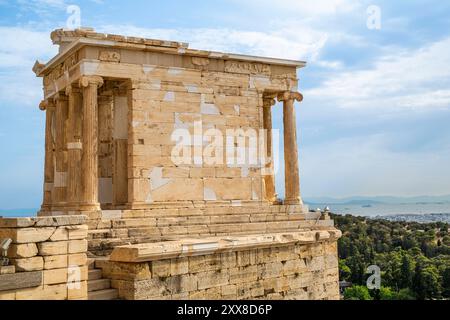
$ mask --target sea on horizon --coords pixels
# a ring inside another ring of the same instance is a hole
[[[328,204],[324,203],[320,204],[314,203],[316,204],[308,204],[310,211],[318,208],[322,209],[328,206],[333,213],[344,215],[348,214],[358,216],[365,216],[369,217],[414,214],[418,215],[435,214],[450,214],[450,203],[419,203],[413,204],[409,203],[399,204],[393,204],[377,203],[368,205],[356,204]],[[4,210],[0,209],[0,217],[31,217],[36,216],[39,209],[35,209],[16,209]]]
[[[450,214],[450,203],[417,203],[413,204],[409,203],[399,204],[394,204],[376,203],[367,205],[357,204],[313,204],[309,205],[310,211],[318,208],[322,209],[328,206],[333,213],[344,215],[348,214],[358,216],[365,216],[369,217],[398,215],[413,214],[417,215],[436,214]]]

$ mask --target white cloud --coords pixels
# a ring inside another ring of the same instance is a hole
[[[294,29],[290,26],[281,26],[269,32],[255,31],[243,31],[223,28],[167,29],[151,29],[141,28],[129,25],[108,25],[97,28],[98,31],[110,33],[116,33],[137,36],[189,42],[191,48],[200,49],[257,55],[290,59],[301,59],[309,61],[316,59],[320,51],[324,46],[328,38],[328,34],[306,27],[298,23]]]
[[[16,27],[0,27],[0,37],[2,40],[0,43],[0,68],[2,71],[0,74],[0,95],[2,98],[2,106],[7,102],[11,102],[15,104],[28,105],[36,106],[42,96],[42,89],[41,80],[36,78],[31,70],[36,59],[45,60],[50,58],[57,53],[57,48],[53,46],[49,37],[49,31],[34,31],[29,29]]]
[[[450,65],[450,37],[442,40],[413,51],[407,51],[401,52],[397,49],[387,55],[381,57],[374,63],[374,67],[369,69],[330,74],[329,79],[316,88],[305,91],[305,96],[319,103],[332,104],[339,107],[368,108],[450,108],[450,68],[445,67]]]
[[[320,15],[318,16],[331,15],[339,13],[343,13],[352,11],[359,7],[359,2],[352,0],[279,0],[275,1],[271,0],[246,0],[245,3],[256,8],[261,6],[269,8],[284,10],[288,10],[288,12],[295,12],[303,16]],[[242,5],[242,1],[238,2]]]

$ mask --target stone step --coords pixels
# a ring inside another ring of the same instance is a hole
[[[88,292],[98,291],[108,289],[112,288],[111,287],[111,283],[109,279],[100,279],[96,280],[89,280],[88,283]]]
[[[106,238],[111,238],[111,229],[95,229],[93,230],[88,230],[88,237],[89,239]]]
[[[103,289],[105,290],[93,291],[88,293],[88,300],[114,300],[118,298],[118,291],[115,289]]]
[[[154,217],[117,219],[112,221],[112,230],[128,228],[149,227],[157,228],[175,226],[183,226],[211,224],[249,223],[266,222],[299,221],[305,220],[305,216],[301,214],[268,214],[264,213],[260,214],[237,214],[233,213],[228,215],[209,215],[197,216],[175,217]],[[97,229],[89,232],[91,238],[100,237],[98,238],[113,237],[111,229]]]
[[[102,278],[102,270],[98,269],[90,269],[88,273],[88,280],[91,281],[97,280]]]

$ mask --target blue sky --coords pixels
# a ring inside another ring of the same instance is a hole
[[[57,53],[48,36],[52,29],[65,27],[68,17],[67,6],[74,4],[81,8],[81,25],[93,27],[99,31],[190,42],[191,47],[257,55],[306,60],[309,66],[299,72],[300,90],[305,96],[304,102],[297,106],[302,192],[304,197],[322,196],[341,197],[356,195],[388,195],[401,196],[450,194],[450,3],[446,1],[372,1],[326,0],[304,1],[299,0],[157,1],[72,1],[58,0],[10,1],[0,0],[0,182],[0,208],[38,207],[41,203],[44,141],[44,114],[37,109],[42,96],[40,79],[36,79],[31,70],[35,60],[46,61]],[[367,28],[367,7],[377,5],[381,11],[381,30]],[[274,112],[275,127],[281,128],[281,109],[278,105]],[[278,187],[282,189],[282,177],[278,177]]]

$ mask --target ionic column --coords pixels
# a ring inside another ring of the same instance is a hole
[[[103,83],[103,79],[97,76],[87,77],[83,76],[80,80],[80,87],[82,88],[83,100],[83,130],[82,143],[83,147],[82,158],[82,185],[81,202],[80,209],[88,211],[100,210],[98,198],[98,139],[97,135],[98,129],[98,89]]]
[[[54,141],[52,133],[52,129],[54,116],[55,112],[55,106],[52,100],[42,101],[39,107],[42,110],[46,112],[45,137],[45,149],[44,172],[43,201],[41,211],[45,212],[47,211],[51,211],[52,201],[52,196],[54,180]]]
[[[53,205],[61,205],[66,202],[67,178],[67,160],[66,137],[66,124],[68,113],[68,97],[61,93],[58,93],[55,98],[56,105],[55,118],[55,169],[53,199]]]
[[[298,156],[298,150],[296,128],[296,121],[294,105],[295,100],[299,101],[299,102],[303,100],[303,96],[297,92],[289,92],[287,91],[278,95],[278,101],[283,101],[283,113],[284,135],[284,147],[285,169],[285,204],[302,204],[300,193],[300,186]]]
[[[266,199],[272,202],[276,201],[277,197],[275,186],[273,155],[272,130],[272,107],[275,103],[275,100],[272,98],[263,98],[263,126],[267,133],[266,138],[266,152],[268,161],[265,166],[266,168],[266,173],[264,177],[265,185]]]
[[[82,145],[81,139],[82,135],[81,128],[82,102],[83,101],[81,91],[79,88],[72,85],[69,85],[65,91],[69,98],[69,104],[67,136],[68,169],[67,176],[67,202],[70,207],[75,207],[80,202],[81,184],[81,167]]]

